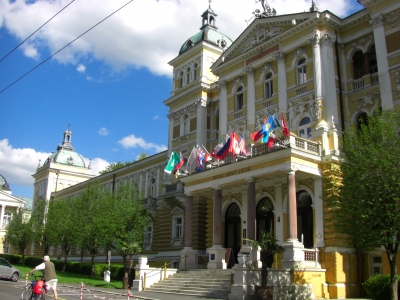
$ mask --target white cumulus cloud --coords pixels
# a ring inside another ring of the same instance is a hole
[[[98,176],[100,171],[104,170],[110,163],[107,161],[101,158],[95,158],[90,161],[91,168],[91,172],[93,176],[94,175]],[[86,164],[89,165],[89,160],[85,158]]]
[[[143,138],[139,137],[137,137],[133,134],[122,138],[118,143],[122,145],[125,149],[132,148],[141,148],[147,150],[153,149],[157,152],[160,152],[165,150],[168,148],[165,146],[146,142]]]
[[[77,71],[81,73],[85,72],[86,68],[83,64],[79,64],[77,67]]]
[[[166,63],[178,55],[180,46],[188,39],[199,31],[202,24],[201,15],[208,7],[208,3],[203,1],[157,0],[135,0],[87,33],[56,55],[54,59],[62,63],[70,63],[80,66],[84,60],[90,59],[104,62],[117,71],[127,67],[146,68],[154,74],[171,76],[171,68]],[[102,0],[100,6],[98,0],[87,0],[83,1],[75,1],[47,24],[26,42],[22,46],[25,55],[37,59],[44,59],[48,54],[43,53],[54,53],[125,4],[127,0]],[[69,0],[56,0],[48,1],[0,0],[0,25],[21,41],[47,21],[71,1]],[[250,0],[244,1],[220,0],[211,2],[211,7],[218,15],[216,22],[219,31],[227,35],[234,41],[246,27],[248,21],[253,16],[252,12],[256,9],[261,9],[261,4]],[[342,17],[362,8],[355,0],[338,0],[334,1],[315,1],[320,11],[328,10],[337,15]],[[308,11],[311,5],[311,0],[281,0],[272,2],[271,6],[276,9],[278,15]]]

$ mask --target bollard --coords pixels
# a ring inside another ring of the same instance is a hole
[[[187,256],[185,253],[184,260],[184,271],[186,271],[186,262],[187,264],[186,260]]]
[[[166,269],[167,263],[165,263],[164,266],[164,280],[163,278],[164,282],[166,279]]]
[[[26,273],[26,286],[28,283],[28,273]]]
[[[143,282],[143,290],[146,290],[146,272],[144,272],[144,276],[143,279],[144,277]]]
[[[81,283],[80,294],[80,300],[84,299],[83,298],[83,283]]]
[[[128,286],[128,291],[127,300],[130,300],[130,289]]]

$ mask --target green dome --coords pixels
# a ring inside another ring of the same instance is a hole
[[[205,41],[224,49],[229,47],[233,42],[229,37],[219,32],[213,28],[211,27],[205,27],[200,31],[184,42],[180,49],[179,54],[183,53],[200,42]]]

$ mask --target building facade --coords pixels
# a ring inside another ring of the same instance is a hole
[[[148,208],[154,216],[154,222],[147,227],[143,255],[147,255],[150,265],[159,266],[168,259],[182,269],[181,257],[186,257],[187,268],[225,269],[233,266],[225,257],[227,247],[236,262],[239,253],[250,253],[250,261],[257,261],[258,253],[244,239],[258,239],[262,231],[273,232],[285,248],[284,256],[277,260],[275,267],[297,270],[305,283],[312,283],[315,297],[346,298],[359,296],[361,291],[360,283],[374,273],[387,272],[388,267],[379,249],[361,255],[348,245],[345,239],[332,230],[330,215],[322,200],[324,163],[340,156],[338,138],[342,129],[381,109],[400,109],[400,2],[395,0],[358,0],[366,8],[342,20],[329,11],[320,12],[313,1],[307,12],[280,16],[268,5],[254,12],[255,18],[235,41],[217,30],[217,15],[210,6],[201,16],[201,30],[184,42],[177,57],[169,62],[173,69],[173,89],[170,97],[163,102],[169,109],[168,150],[90,180],[83,166],[74,165],[77,158],[73,157],[73,170],[68,168],[69,156],[52,156],[35,173],[35,198],[60,198],[80,192],[90,181],[95,180],[111,185],[122,179],[137,183]],[[188,160],[193,148],[199,146],[211,152],[226,135],[234,132],[246,141],[248,155],[235,157],[230,154],[224,159],[207,161],[202,172],[180,172],[177,177],[164,173],[164,168],[173,151],[180,153]],[[262,128],[265,119],[274,114],[287,120],[290,136],[286,137],[277,129],[274,147],[251,141],[250,134]],[[64,135],[63,145],[58,151],[68,151],[68,130]],[[73,252],[71,259],[81,255]]]

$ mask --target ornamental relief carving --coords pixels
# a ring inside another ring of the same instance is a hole
[[[255,34],[246,42],[241,51],[241,53],[244,53],[255,47],[259,45],[263,42],[274,37],[275,36],[280,34],[284,32],[284,29],[279,27],[274,27],[273,26],[269,27],[259,28]]]
[[[233,193],[235,194],[230,194],[222,197],[223,201],[223,203],[226,201],[231,202],[233,198],[234,199],[237,200],[240,204],[241,206],[242,204],[242,194],[240,193]]]
[[[315,100],[314,96],[310,94],[310,96],[302,98],[296,101],[287,102],[289,105],[288,110],[286,113],[288,117],[288,121],[289,127],[293,128],[296,127],[296,120],[303,115],[306,111],[311,117],[312,121],[321,120],[323,113],[322,109],[323,107],[322,99]]]
[[[300,179],[299,184],[307,187],[311,189],[312,191],[314,187],[314,180],[312,179],[304,179],[306,180],[301,180]]]
[[[185,108],[173,113],[169,113],[168,117],[170,120],[172,117],[175,122],[179,122],[182,116],[186,114],[188,114],[191,116],[195,115],[197,106],[197,103],[195,102],[186,107]]]
[[[353,101],[356,105],[358,110],[360,110],[362,109],[360,108],[373,106],[376,102],[376,101],[380,101],[380,93],[378,90],[370,92],[369,90],[364,96],[363,96],[353,99]]]
[[[227,133],[229,134],[233,132],[235,132],[239,135],[241,134],[245,139],[247,142],[250,134],[248,131],[247,119],[241,120],[234,123],[230,123],[228,126],[228,128]]]
[[[388,25],[392,26],[392,28],[394,28],[398,26],[397,22],[400,18],[400,10],[399,10],[395,12],[392,12],[384,17],[384,19]]]
[[[256,188],[256,193],[260,195],[259,196],[263,197],[265,192],[270,194],[270,195],[274,197],[275,195],[275,187],[273,186],[268,187],[264,187],[260,186],[257,190]]]

